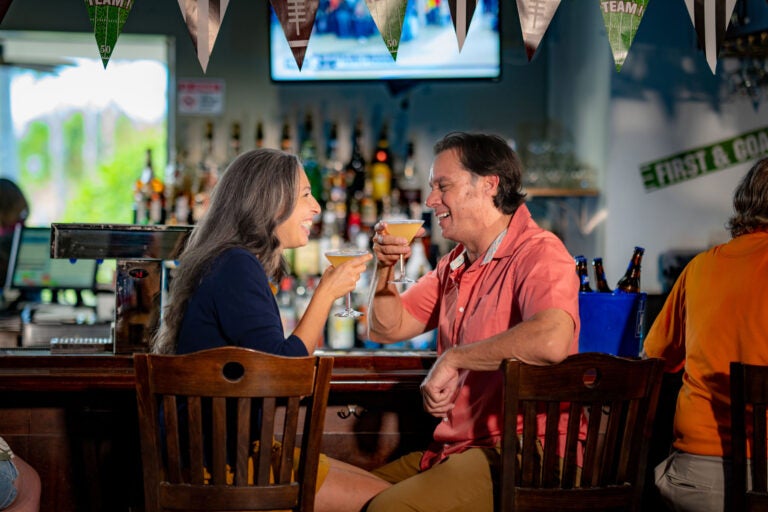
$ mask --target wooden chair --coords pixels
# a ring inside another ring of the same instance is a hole
[[[768,510],[768,493],[767,462],[768,452],[766,440],[766,406],[768,402],[768,366],[746,364],[738,362],[730,362],[731,433],[732,455],[731,510],[742,511]],[[751,486],[747,485],[751,476]]]
[[[283,510],[312,511],[314,504],[318,464],[333,358],[329,357],[281,357],[237,347],[222,347],[185,355],[134,354],[146,512],[173,510]],[[300,447],[298,470],[294,471],[294,447]],[[282,449],[273,449],[273,439],[282,442]]]
[[[503,365],[505,380],[504,425],[499,511],[572,511],[639,510],[649,443],[662,377],[663,363],[661,359],[628,359],[601,353],[579,353],[558,364],[546,366],[528,365],[515,360],[506,360]],[[563,459],[558,454],[558,425],[562,414],[568,414]],[[543,424],[545,432],[539,432],[538,414],[547,415]],[[518,414],[522,418],[523,434],[518,434]],[[543,446],[537,442],[543,434]]]

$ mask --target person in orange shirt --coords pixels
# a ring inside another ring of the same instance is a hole
[[[732,236],[731,240],[699,254],[689,262],[675,283],[663,307],[649,331],[644,343],[644,356],[665,358],[667,372],[683,371],[682,386],[678,396],[674,420],[673,451],[655,470],[656,485],[663,499],[676,511],[714,512],[724,510],[730,477],[731,435],[729,365],[733,361],[762,365],[768,364],[768,220],[768,157],[755,164],[736,187],[733,200],[734,212],[726,225]]]
[[[433,432],[433,442],[423,451],[414,452],[373,471],[393,485],[372,499],[367,512],[410,510],[488,512],[494,511],[494,481],[498,478],[499,448],[503,427],[501,362],[508,357],[539,365],[556,363],[577,352],[579,328],[578,295],[579,281],[574,270],[574,260],[557,236],[537,226],[523,200],[521,163],[505,140],[495,135],[457,132],[447,135],[435,145],[427,206],[433,210],[444,237],[459,244],[439,261],[436,268],[402,293],[391,282],[400,255],[411,253],[406,239],[388,233],[385,220],[376,225],[374,239],[377,267],[369,319],[371,340],[386,343],[397,342],[437,328],[438,357],[421,387],[425,410],[441,420]],[[560,432],[564,432],[565,413]]]

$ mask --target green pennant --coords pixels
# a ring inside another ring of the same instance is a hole
[[[648,4],[648,0],[628,0],[618,1],[600,1],[601,9],[617,71],[621,70]]]
[[[402,32],[404,18],[407,5],[407,0],[366,0],[369,11],[380,33],[387,48],[393,59],[396,60]]]
[[[119,36],[125,22],[134,4],[134,0],[84,0],[94,32],[95,37],[104,68],[106,68]]]

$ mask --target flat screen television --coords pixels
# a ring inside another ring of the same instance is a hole
[[[29,292],[72,290],[79,292],[85,290],[95,290],[97,285],[96,278],[98,264],[96,260],[82,260],[54,259],[50,257],[51,246],[50,241],[50,227],[35,227],[18,225],[15,229],[6,281],[5,288]]]
[[[370,14],[365,0],[321,0],[301,70],[299,69],[279,21],[270,4],[270,77],[275,82],[350,81],[377,80],[391,81],[404,80],[410,81],[448,79],[498,79],[501,75],[499,0],[479,0],[463,45],[460,51],[447,0],[409,0],[396,60],[392,58]]]

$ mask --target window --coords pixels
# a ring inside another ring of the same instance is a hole
[[[172,40],[164,36],[121,34],[107,67],[102,64],[93,34],[19,31],[0,31],[0,174],[17,182],[31,203],[27,225],[47,225],[53,222],[81,222],[128,223],[132,221],[133,188],[143,166],[147,148],[152,148],[156,172],[166,168],[169,143],[173,129],[169,84],[173,76],[169,55],[173,51]]]

